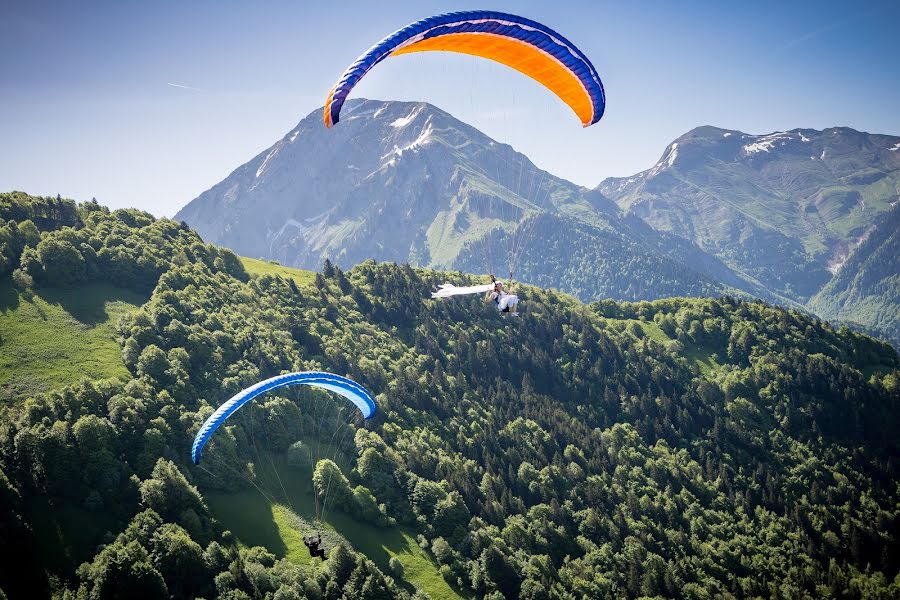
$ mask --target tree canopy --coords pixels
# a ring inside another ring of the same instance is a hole
[[[464,595],[487,598],[718,597],[894,598],[900,591],[900,493],[898,489],[900,358],[891,346],[794,311],[728,297],[585,305],[563,294],[526,285],[517,290],[528,310],[521,320],[506,320],[476,299],[426,300],[429,291],[449,275],[400,265],[363,263],[346,272],[329,263],[308,287],[275,275],[248,276],[234,253],[204,244],[189,228],[135,211],[109,211],[89,205],[61,204],[73,216],[40,225],[28,207],[6,208],[2,231],[26,230],[20,250],[3,250],[10,267],[32,274],[35,286],[73,286],[97,278],[152,291],[149,302],[119,322],[122,357],[131,375],[124,380],[84,381],[6,406],[0,414],[0,526],[4,541],[0,588],[10,597],[62,594],[87,598],[180,596],[238,598],[404,598],[416,593],[398,581],[406,569],[400,560],[382,570],[367,557],[341,544],[331,548],[328,560],[310,569],[293,564],[260,547],[244,547],[218,523],[204,495],[249,484],[238,479],[222,482],[190,464],[191,439],[214,405],[255,381],[286,371],[323,370],[347,375],[376,394],[380,410],[368,428],[355,429],[349,466],[320,461],[313,478],[330,478],[338,510],[388,528],[397,523],[414,530],[447,581]],[[27,501],[37,497],[111,518],[108,535],[80,568],[49,567],[41,562]],[[316,434],[295,392],[284,391],[255,406],[265,427],[254,443],[304,465],[310,459],[296,443]],[[252,463],[246,421],[237,421],[220,436],[238,463]]]

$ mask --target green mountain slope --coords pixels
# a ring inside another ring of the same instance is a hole
[[[248,274],[255,275],[276,275],[294,280],[297,285],[305,285],[310,283],[314,280],[315,272],[282,266],[277,263],[244,257],[241,257],[241,262]]]
[[[141,305],[148,297],[131,291],[103,284],[84,285],[75,293],[70,289],[53,288],[40,290],[38,294],[21,294],[8,279],[0,281],[0,296],[3,300],[0,315],[0,401],[7,402],[14,398],[26,396],[72,384],[83,378],[95,380],[129,375],[121,359],[121,349],[116,341],[118,320],[125,314]]]
[[[688,267],[684,259],[691,256],[691,249],[674,245],[670,247],[671,257],[652,253],[643,246],[627,240],[606,228],[592,227],[576,220],[545,214],[523,225],[537,241],[523,249],[517,264],[516,278],[534,285],[564,290],[580,298],[595,299],[611,298],[632,301],[684,295],[709,296],[753,288],[707,258],[707,264],[700,268]],[[462,271],[485,272],[488,266],[483,259],[485,254],[500,253],[509,244],[508,237],[522,234],[518,230],[510,234],[498,234],[467,247],[456,261]],[[705,258],[694,255],[694,267]],[[721,275],[721,280],[705,274],[712,272]],[[497,273],[505,278],[506,271]],[[727,286],[726,281],[738,288]]]
[[[630,178],[610,178],[601,183],[597,190],[660,230],[670,231],[695,243],[720,258],[737,272],[746,274],[773,291],[804,303],[830,279],[829,269],[835,269],[897,197],[900,181],[900,138],[866,133],[847,128],[832,128],[821,131],[800,129],[759,136],[709,126],[696,128],[669,144],[657,165]]]
[[[822,316],[871,328],[885,334],[896,346],[900,346],[900,207],[895,207],[870,232],[858,247],[842,265],[834,277],[809,303],[810,308]]]
[[[445,273],[366,261],[346,273],[328,263],[310,284],[298,285],[294,275],[250,274],[232,253],[201,243],[194,232],[132,211],[96,214],[79,207],[80,227],[42,232],[38,248],[21,250],[21,266],[36,274],[36,290],[54,282],[58,256],[75,265],[97,246],[117,261],[97,260],[95,274],[129,273],[129,287],[153,282],[150,299],[119,323],[128,380],[85,384],[43,394],[6,410],[0,430],[0,522],[6,543],[0,545],[0,587],[10,598],[45,596],[65,589],[86,596],[411,598],[417,587],[437,598],[449,587],[462,596],[499,598],[706,597],[890,597],[900,593],[900,498],[897,491],[900,357],[889,345],[793,311],[727,298],[584,304],[567,295],[522,285],[523,318],[505,319],[478,298],[426,299]],[[243,386],[283,370],[323,369],[351,376],[375,393],[380,412],[366,424],[333,422],[323,431],[315,414],[332,405],[323,394],[285,389],[254,402],[216,433],[199,468],[188,458],[192,437],[211,409]],[[309,564],[295,538],[303,529],[308,475],[294,475],[292,502],[270,502],[270,514],[248,527],[225,528],[236,516],[238,499],[279,494],[299,439],[309,448],[338,439],[336,503],[326,518],[329,558]],[[66,537],[83,566],[52,562],[42,549],[47,522],[72,522],[72,514],[93,525],[99,536]],[[265,465],[280,473],[272,484]]]

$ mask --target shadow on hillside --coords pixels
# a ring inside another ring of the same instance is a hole
[[[272,505],[261,495],[254,491],[245,491],[232,494],[217,492],[203,494],[217,520],[247,546],[263,546],[273,553],[278,559],[286,557],[288,549],[282,538],[274,518]]]
[[[120,301],[140,305],[144,303],[146,299],[131,291],[105,284],[83,286],[79,288],[41,288],[37,290],[37,294],[41,299],[50,304],[59,306],[80,323],[86,326],[92,327],[108,321],[110,317],[105,305],[110,302]]]
[[[34,496],[26,500],[26,509],[38,544],[37,551],[42,564],[50,568],[50,572],[64,573],[67,577],[74,575],[76,569],[82,562],[89,561],[97,551],[99,544],[109,541],[111,536],[108,532],[116,531],[122,526],[114,517],[103,511],[91,511],[64,502],[56,504],[44,496]]]
[[[0,281],[0,312],[5,313],[17,309],[20,303],[19,294],[18,290],[13,285],[11,280],[5,279],[7,280]]]
[[[346,537],[358,548],[365,548],[366,555],[383,568],[388,568],[391,556],[412,550],[413,544],[410,538],[402,535],[399,528],[377,528],[377,538],[370,535],[366,538],[358,534],[356,529],[351,527],[341,527],[336,530]],[[372,543],[373,539],[378,541]]]

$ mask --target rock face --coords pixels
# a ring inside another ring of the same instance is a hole
[[[277,143],[233,172],[230,176],[187,205],[175,218],[187,221],[209,241],[223,244],[244,255],[271,258],[300,267],[318,267],[326,256],[346,266],[369,258],[443,266],[451,266],[461,248],[493,227],[512,228],[531,210],[553,201],[565,210],[589,209],[587,190],[538,170],[527,158],[428,104],[358,100],[349,102],[340,125],[330,130],[323,127],[320,112],[311,113]],[[550,189],[555,197],[543,200]]]
[[[821,131],[802,129],[757,136],[713,127],[700,127],[682,136],[668,146],[655,166],[632,177],[606,179],[596,189],[654,227],[692,241],[734,269],[763,285],[772,292],[803,303],[825,285],[869,229],[882,219],[900,192],[900,138],[859,132],[848,128],[834,128]]]

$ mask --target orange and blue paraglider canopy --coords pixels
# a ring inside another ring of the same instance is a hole
[[[555,31],[537,22],[514,15],[491,11],[464,11],[429,17],[406,26],[375,45],[346,69],[329,94],[324,107],[324,122],[328,128],[339,122],[341,109],[352,89],[373,67],[386,58],[402,54],[429,51],[446,51],[473,55],[496,61],[529,76],[549,89],[571,108],[586,127],[599,121],[605,109],[605,97],[602,82],[592,63],[577,47]]]

